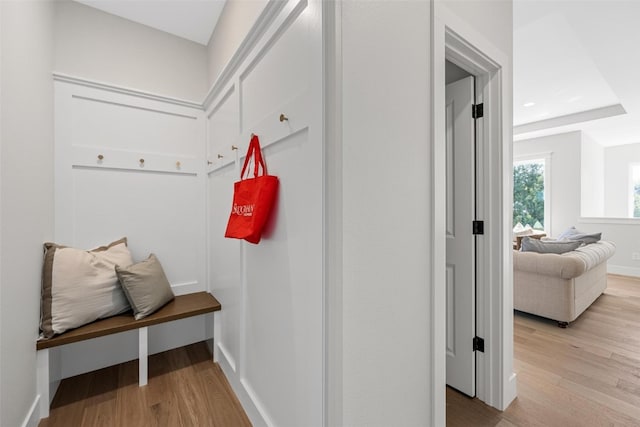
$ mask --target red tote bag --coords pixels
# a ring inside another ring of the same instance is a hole
[[[278,178],[267,173],[257,135],[252,135],[241,173],[241,180],[234,183],[234,194],[231,212],[224,237],[242,239],[255,244],[259,243],[265,225],[273,208],[278,187]],[[253,178],[245,178],[245,172],[251,158],[253,158],[254,166]]]

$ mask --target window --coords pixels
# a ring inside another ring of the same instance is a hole
[[[545,221],[549,213],[548,203],[545,207],[545,200],[548,194],[545,183],[548,182],[546,170],[546,158],[533,158],[525,160],[521,160],[514,162],[513,174],[514,192],[513,217],[513,225],[520,224],[525,227],[529,226],[534,229],[541,230],[545,230]]]
[[[640,218],[640,164],[631,164],[631,171],[630,175],[631,179],[631,210],[631,217],[636,218]]]

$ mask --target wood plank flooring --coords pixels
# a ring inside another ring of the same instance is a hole
[[[515,315],[515,369],[518,375],[518,397],[505,412],[500,412],[475,399],[470,399],[453,390],[447,389],[447,426],[452,427],[516,426],[549,427],[631,426],[640,427],[640,280],[618,276],[609,276],[608,289],[588,310],[566,329],[558,328],[555,322],[520,313]],[[149,364],[150,374],[148,387],[139,388],[137,384],[137,361],[130,362],[64,380],[54,400],[50,418],[41,421],[40,427],[113,426],[123,427],[158,426],[176,427],[185,426],[231,427],[251,425],[217,364],[213,363],[206,345],[201,343],[152,356]]]
[[[591,307],[566,329],[558,328],[555,322],[523,313],[516,313],[514,329],[514,367],[517,374],[518,398],[502,413],[475,399],[471,399],[451,389],[447,389],[447,427],[520,426],[563,427],[618,426],[640,426],[640,279],[609,275],[608,288]]]
[[[205,343],[200,343],[151,356],[149,362],[149,378],[147,387],[138,387],[138,361],[129,362],[63,380],[53,401],[49,418],[41,420],[39,427],[152,427],[183,427],[192,426],[221,427],[252,426],[219,366],[212,361],[212,357]]]

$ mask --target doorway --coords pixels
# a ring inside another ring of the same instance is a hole
[[[484,116],[476,128],[476,220],[483,221],[484,234],[476,236],[475,270],[476,310],[476,336],[484,339],[484,352],[475,352],[475,395],[481,401],[500,410],[504,410],[516,396],[516,379],[513,369],[513,322],[512,267],[510,242],[512,205],[511,165],[512,151],[510,127],[511,121],[511,91],[502,89],[511,87],[511,65],[509,57],[481,38],[462,22],[452,18],[444,8],[434,8],[433,29],[433,109],[434,131],[433,163],[434,173],[434,224],[438,225],[443,238],[434,245],[433,263],[436,268],[434,275],[434,336],[446,350],[447,299],[446,223],[446,119],[445,115],[446,95],[446,60],[475,76],[476,102],[484,105]],[[443,388],[434,388],[434,396],[445,392],[447,359],[446,352],[434,354],[434,377]],[[434,422],[444,421],[445,413],[435,413]],[[445,408],[444,395],[441,407],[437,401],[436,408]]]
[[[478,350],[476,335],[476,250],[474,229],[476,210],[476,119],[477,121],[475,94],[475,76],[446,60],[445,118],[446,122],[446,306],[446,384],[471,397],[476,396],[476,350]]]

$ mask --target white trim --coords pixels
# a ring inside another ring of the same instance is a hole
[[[628,114],[621,104],[615,104],[609,106],[601,107],[579,112],[528,123],[518,125],[513,127],[513,134],[518,136],[533,132],[590,121],[605,118],[626,114]]]
[[[271,419],[266,409],[259,399],[258,399],[257,395],[251,386],[245,378],[241,378],[240,381],[245,392],[255,406],[260,415],[262,419],[268,427],[275,427],[276,425]]]
[[[201,110],[203,110],[203,104],[194,101],[185,100],[168,96],[160,95],[136,89],[124,87],[112,84],[70,75],[58,72],[53,72],[53,77],[54,81],[59,81],[73,84],[107,91],[161,102]]]
[[[554,153],[550,151],[548,152],[544,152],[522,155],[515,156],[514,155],[513,160],[514,163],[519,162],[525,162],[531,160],[535,160],[549,157]]]
[[[4,180],[4,176],[2,174],[2,163],[3,131],[2,133],[3,125],[3,108],[2,110],[3,103],[0,101],[0,177],[0,181]],[[0,49],[0,100],[2,100],[3,98],[2,70],[3,60],[3,49]],[[2,202],[2,186],[0,186],[0,241],[4,241],[2,235],[3,223],[2,219],[3,215]],[[3,378],[2,351],[0,351],[0,384],[3,384]],[[4,404],[4,400],[2,398],[2,388],[0,385],[0,414],[6,413],[3,408]],[[0,273],[2,270],[3,259],[2,254],[2,247],[0,244]],[[0,1],[0,24],[2,21],[2,11],[4,2]],[[0,349],[3,344],[2,338],[3,334],[2,332],[3,328],[0,327]],[[0,310],[3,310],[2,299],[2,292],[0,292]],[[2,46],[2,36],[3,32],[0,28],[0,46]],[[0,277],[0,286],[5,286],[5,285]],[[0,424],[2,421],[1,414],[0,416]]]
[[[430,385],[431,405],[429,426],[446,426],[446,286],[446,240],[445,233],[440,231],[446,230],[446,149],[444,144],[435,144],[434,141],[445,141],[446,126],[444,105],[446,105],[445,90],[446,79],[445,66],[445,24],[438,19],[434,2],[431,2],[432,43],[431,48],[432,133],[431,138],[431,187],[432,196],[429,209],[431,214],[429,233],[432,237],[430,244],[431,257],[427,260],[430,264],[431,275],[430,280],[431,295],[430,306],[431,319],[429,335],[430,351]]]
[[[636,167],[640,167],[640,162],[629,162],[628,167],[629,165],[628,172],[628,192],[627,190],[628,198],[627,202],[628,204],[628,218],[634,218],[635,203],[634,192],[634,170]]]
[[[202,103],[205,109],[208,109],[213,101],[225,87],[230,78],[232,78],[250,52],[251,52],[275,19],[279,14],[280,10],[286,5],[287,1],[269,1],[256,21],[243,40],[238,48],[217,77],[207,93]]]
[[[548,236],[554,235],[553,233],[551,217],[552,193],[552,156],[553,152],[544,152],[544,153],[521,155],[513,158],[513,163],[514,167],[518,163],[523,163],[535,160],[544,160],[544,230]]]
[[[578,219],[578,223],[601,224],[627,225],[640,225],[640,218],[627,218],[605,217],[582,217]]]
[[[640,268],[607,264],[607,273],[635,277],[640,277]]]
[[[478,189],[479,203],[479,219],[486,219],[485,234],[479,241],[482,252],[477,279],[478,301],[477,333],[485,339],[485,353],[478,356],[477,398],[501,410],[505,409],[515,397],[515,375],[513,371],[513,342],[512,251],[508,250],[511,237],[512,191],[512,155],[510,98],[511,66],[510,58],[449,10],[444,3],[435,2],[433,21],[433,111],[434,141],[444,141],[444,96],[445,77],[444,72],[445,58],[478,76],[478,94],[485,105],[485,117],[481,122],[481,139],[485,145],[479,163]],[[444,425],[444,407],[440,393],[445,392],[441,373],[446,369],[442,361],[445,317],[444,284],[444,250],[441,242],[444,238],[444,194],[441,186],[445,180],[444,153],[433,143],[433,180],[432,228],[434,235],[432,246],[433,296],[431,310],[433,314],[432,331],[432,355],[433,392],[432,425]]]
[[[342,151],[343,145],[342,113],[342,35],[341,30],[342,2],[322,2],[323,8],[324,90],[323,111],[325,131],[324,146],[324,193],[323,197],[324,215],[324,270],[323,321],[324,417],[324,427],[339,427],[343,425],[343,279],[343,236]]]
[[[36,395],[36,396],[21,426],[22,427],[37,427],[39,423],[40,418],[38,409],[41,402],[40,395]]]
[[[261,427],[267,425],[260,412],[249,394],[229,364],[227,359],[223,357],[224,358],[219,358],[217,362],[225,375],[238,399],[242,404],[243,409],[254,427]]]

